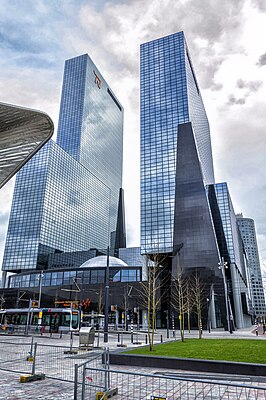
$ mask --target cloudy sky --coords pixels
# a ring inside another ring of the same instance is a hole
[[[265,166],[266,146],[266,0],[148,0],[0,0],[0,101],[30,107],[47,112],[57,125],[64,60],[85,53],[89,54],[125,108],[124,149],[124,184],[127,212],[128,246],[139,246],[139,47],[140,43],[179,31],[184,30],[210,122],[216,182],[227,181],[236,212],[243,212],[244,216],[253,218],[256,223],[261,260],[266,266],[266,170]],[[14,183],[14,179],[0,191],[0,265],[2,257]]]

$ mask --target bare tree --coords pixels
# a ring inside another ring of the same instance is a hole
[[[184,335],[185,328],[184,321],[185,313],[185,309],[186,297],[185,299],[186,291],[186,280],[180,268],[177,273],[177,276],[173,277],[172,278],[171,304],[173,308],[177,311],[179,320],[180,328],[180,333],[181,341],[183,342],[185,338],[185,333]]]
[[[199,339],[203,338],[202,337],[202,316],[203,300],[205,297],[205,286],[198,272],[196,270],[195,274],[191,275],[190,286],[192,300],[195,308],[199,333]]]
[[[161,292],[165,281],[162,275],[163,270],[162,263],[165,257],[159,254],[153,254],[152,259],[149,257],[147,257],[147,281],[141,283],[141,290],[139,291],[142,304],[146,307],[147,311],[147,316],[148,338],[149,343],[150,351],[152,351],[154,346],[154,338],[156,327],[156,316],[159,309],[160,309],[162,297]]]

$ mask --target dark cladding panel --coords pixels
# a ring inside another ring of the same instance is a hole
[[[217,244],[209,206],[204,186],[201,168],[196,147],[191,123],[179,124],[178,134],[177,157],[176,180],[175,215],[174,228],[174,252],[179,251],[179,261],[182,269],[207,268],[218,270],[218,266],[219,258]]]

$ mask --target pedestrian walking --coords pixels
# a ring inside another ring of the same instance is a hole
[[[264,322],[263,324],[263,334],[265,334],[266,328],[266,324]]]
[[[258,336],[258,325],[256,325],[256,329],[255,330],[256,336]]]

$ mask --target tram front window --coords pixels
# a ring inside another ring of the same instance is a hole
[[[72,329],[78,329],[78,322],[79,324],[78,317],[78,313],[73,312],[72,315]]]

